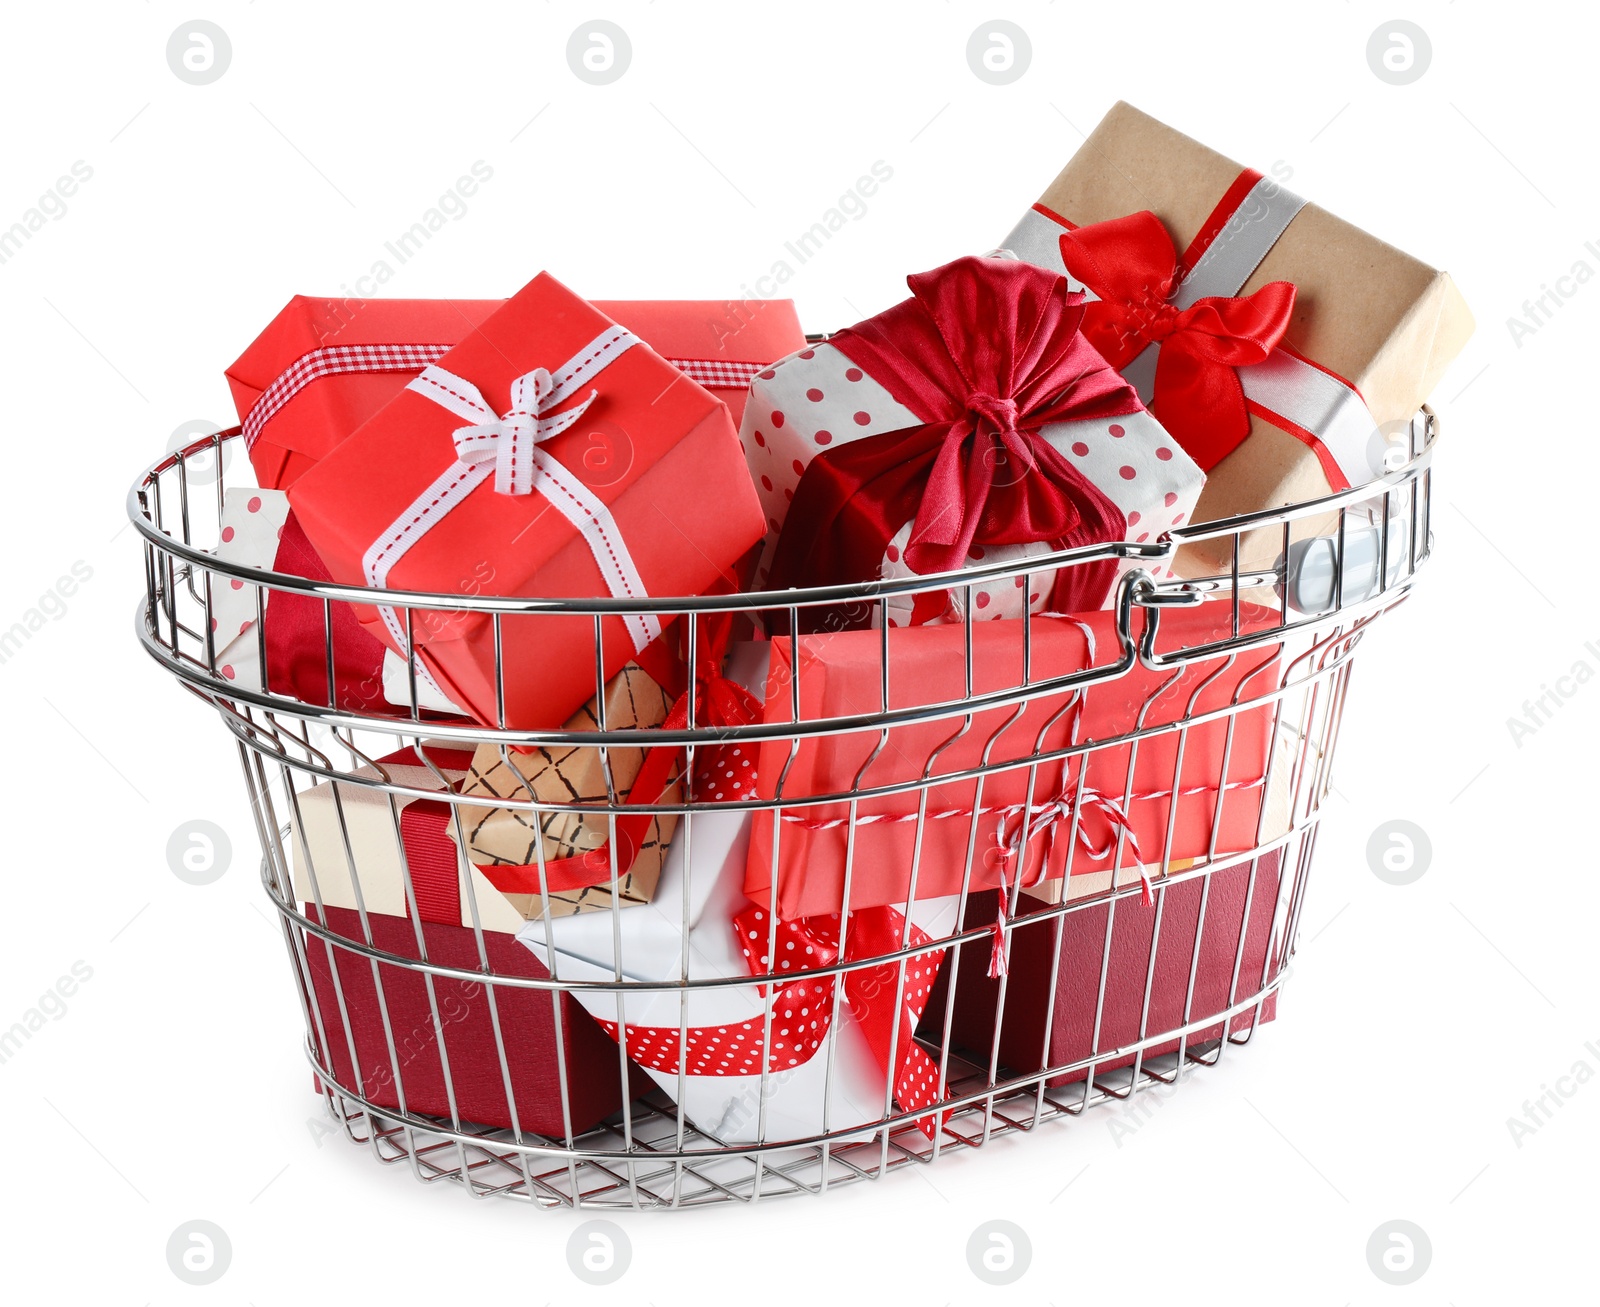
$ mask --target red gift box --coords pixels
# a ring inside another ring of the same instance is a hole
[[[382,1004],[368,957],[333,946],[334,968],[323,941],[307,936],[306,947],[316,1005],[326,1037],[321,1061],[334,1077],[380,1107],[402,1108],[413,1113],[450,1118],[445,1064],[459,1120],[509,1129],[513,1124],[498,1049],[504,1047],[518,1123],[523,1130],[557,1138],[587,1130],[623,1106],[623,1072],[616,1045],[569,994],[554,1001],[546,989],[495,986],[493,1016],[486,984],[435,976],[432,1004],[423,973],[381,963]],[[475,933],[461,925],[423,922],[422,933],[429,962],[475,971],[481,964]],[[482,937],[490,969],[497,975],[547,979],[549,972],[514,937],[485,930]],[[375,948],[410,958],[419,957],[415,924],[409,919],[368,913]],[[339,935],[363,941],[360,915],[352,909],[326,908],[327,925]],[[652,1084],[631,1062],[627,1067],[627,1094],[630,1099],[651,1091]],[[563,1113],[560,1068],[564,1062],[568,1111]],[[315,905],[307,905],[306,916],[320,921]]]
[[[435,976],[431,1002],[424,974],[397,965],[379,964],[382,1002],[369,958],[334,946],[332,968],[325,943],[307,936],[306,953],[321,1021],[323,1064],[338,1080],[378,1105],[447,1118],[451,1113],[445,1066],[460,1120],[508,1128],[513,1125],[498,1049],[503,1046],[521,1128],[554,1137],[587,1129],[622,1107],[624,1079],[615,1044],[571,996],[533,988],[496,986],[492,1013],[486,984]],[[459,849],[450,836],[451,806],[442,800],[422,799],[403,803],[398,821],[405,862],[393,868],[411,881],[411,894],[399,891],[407,916],[367,911],[373,946],[384,951],[472,972],[482,967],[476,932],[464,926]],[[302,896],[316,886],[323,903],[305,902],[305,914],[348,939],[363,942],[362,922],[345,885],[332,878],[307,876],[297,860],[296,883]],[[496,975],[548,979],[549,971],[504,928],[481,931],[489,969]],[[448,771],[465,770],[470,752],[433,749],[428,756]],[[630,1063],[626,1082],[629,1099],[650,1091],[651,1081]],[[354,861],[368,878],[390,861],[356,848]],[[407,749],[381,760],[387,766],[417,765],[417,754]],[[399,887],[369,883],[366,892],[392,902]],[[419,952],[416,922],[408,915],[414,898],[426,952]],[[557,1039],[568,1085],[564,1116]],[[296,850],[308,850],[319,841],[306,830]]]
[[[1271,701],[1249,708],[1228,717],[1090,752],[1077,830],[1070,839],[1063,827],[1078,790],[1081,757],[1038,764],[1030,796],[1027,764],[988,773],[979,798],[976,779],[936,782],[927,788],[926,817],[918,821],[920,779],[1027,760],[1038,754],[1177,722],[1276,690],[1281,649],[1276,645],[1239,655],[1199,660],[1177,671],[1152,672],[1137,662],[1120,676],[1074,690],[1032,698],[1013,722],[1014,704],[975,713],[963,733],[963,714],[880,729],[803,738],[792,759],[786,738],[763,743],[757,765],[761,797],[794,799],[904,784],[897,792],[844,801],[755,812],[745,892],[763,906],[773,899],[775,824],[779,822],[775,912],[784,921],[841,911],[852,827],[851,908],[904,903],[914,887],[917,899],[961,893],[975,809],[978,814],[969,890],[1020,882],[1025,887],[1063,876],[1070,847],[1072,875],[1108,871],[1118,854],[1119,828],[1126,824],[1120,866],[1184,860],[1249,849],[1256,840],[1274,713]],[[1023,623],[1006,621],[971,624],[972,686],[967,688],[962,625],[804,636],[798,639],[800,721],[882,714],[882,641],[887,641],[889,710],[960,700],[1022,685]],[[1031,682],[1115,666],[1121,655],[1113,612],[1031,619]],[[1161,647],[1196,645],[1232,635],[1230,604],[1170,610],[1162,621]],[[764,713],[767,723],[791,723],[792,659],[788,640],[775,640]],[[1034,805],[1026,850],[1004,855],[1002,839],[1020,835],[1024,804]],[[1263,628],[1275,619],[1268,610],[1241,604],[1241,631]]]
[[[620,595],[636,599],[702,593],[722,581],[765,527],[725,405],[547,274],[541,274],[294,484],[289,497],[302,527],[335,578],[356,585],[451,593],[586,598]],[[501,625],[505,725],[526,729],[559,728],[597,689],[594,623],[590,617],[539,614],[507,616]],[[487,723],[497,720],[495,627],[487,614],[436,611],[414,614],[412,633],[420,669],[447,697]],[[606,680],[661,633],[654,617],[604,618],[600,676]],[[404,655],[404,617],[394,609],[358,607],[364,626]]]
[[[1281,852],[1276,849],[1256,859],[1253,886],[1249,861],[1167,886],[1156,936],[1156,908],[1129,897],[1118,901],[1107,946],[1108,905],[1102,902],[1064,913],[1057,941],[1055,917],[1028,917],[1050,906],[1026,894],[1019,897],[1018,920],[1010,935],[1004,1002],[998,979],[989,976],[991,949],[985,945],[964,947],[958,968],[950,1041],[981,1066],[988,1067],[998,1022],[1001,1077],[1063,1067],[1109,1053],[1092,1067],[1096,1075],[1131,1065],[1139,1054],[1116,1053],[1154,1034],[1206,1022],[1180,1039],[1187,1050],[1223,1037],[1223,1013],[1274,980],[1282,964],[1283,940],[1272,930],[1280,888]],[[1236,1034],[1276,1015],[1276,991],[1260,1005],[1227,1018],[1228,1032]],[[928,1003],[928,1034],[941,1038],[949,976],[943,973]],[[996,920],[996,891],[970,900],[966,929]],[[1082,1081],[1091,1068],[1080,1066],[1049,1079],[1052,1086]],[[1155,1044],[1142,1053],[1144,1061],[1179,1049],[1179,1038]],[[1053,1002],[1050,979],[1059,946]]]
[[[331,300],[296,295],[226,373],[260,485],[285,489],[394,398],[427,363],[434,362],[503,305],[501,300]],[[633,331],[728,405],[735,425],[741,419],[751,376],[806,343],[791,300],[772,300],[751,304],[714,301],[596,301],[595,308]]]

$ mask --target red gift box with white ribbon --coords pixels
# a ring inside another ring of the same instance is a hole
[[[726,582],[738,560],[762,534],[761,516],[726,407],[645,344],[546,274],[539,275],[294,484],[289,493],[298,520],[335,579],[362,586],[447,593],[631,599],[699,593]],[[584,616],[518,613],[501,623],[498,678],[495,625],[487,614],[434,609],[414,616],[382,605],[358,610],[366,627],[402,656],[415,651],[418,675],[477,718],[496,725],[502,691],[505,726],[556,730],[597,691],[597,675],[606,680],[662,633],[654,615],[610,616],[598,623],[604,646],[596,659],[594,619]]]

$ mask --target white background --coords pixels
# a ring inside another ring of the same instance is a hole
[[[1506,1122],[1581,1062],[1600,1072],[1593,755],[1600,686],[1584,684],[1519,747],[1506,721],[1580,662],[1600,671],[1600,625],[1584,582],[1597,486],[1591,387],[1600,289],[1588,282],[1519,348],[1506,320],[1581,259],[1600,272],[1600,202],[1592,162],[1594,20],[1567,6],[1412,3],[1400,12],[1432,37],[1432,66],[1409,87],[1380,81],[1364,53],[1390,4],[989,4],[318,4],[152,3],[6,6],[0,49],[0,229],[19,219],[79,159],[94,174],[0,271],[0,361],[9,465],[0,629],[20,619],[79,561],[93,576],[0,668],[8,725],[0,1029],[81,961],[93,976],[0,1070],[2,1292],[13,1301],[287,1303],[312,1301],[771,1303],[866,1299],[1054,1304],[1196,1292],[1211,1300],[1471,1304],[1591,1296],[1600,1083],[1585,1083],[1520,1147]],[[634,1262],[613,1288],[581,1285],[566,1268],[565,1243],[581,1219],[420,1186],[318,1128],[290,976],[249,856],[253,835],[230,740],[142,656],[132,633],[143,568],[122,508],[126,487],[185,421],[233,422],[222,371],[292,293],[337,294],[479,159],[494,177],[384,289],[406,296],[504,296],[546,266],[590,298],[738,297],[878,159],[894,176],[788,286],[810,328],[834,328],[900,298],[905,274],[996,243],[1119,96],[1256,167],[1287,163],[1294,189],[1457,275],[1480,330],[1442,386],[1435,559],[1413,599],[1363,645],[1294,974],[1276,1023],[1225,1065],[1137,1118],[1106,1111],[816,1201],[625,1220]],[[965,1263],[968,1233],[993,1217],[1016,1221],[1032,1236],[1032,1267],[1009,1289],[981,1285]],[[232,870],[205,888],[172,875],[164,847],[177,824],[203,816],[232,834]],[[1411,1288],[1380,1284],[1364,1252],[1375,1226],[1398,1216],[1428,1232],[1433,1265]],[[175,1280],[164,1251],[173,1228],[198,1216],[229,1233],[232,1266],[208,1289]],[[1366,839],[1393,816],[1419,822],[1434,844],[1427,874],[1397,889],[1368,869]],[[633,63],[612,86],[584,85],[567,68],[568,34],[598,16],[628,31]],[[965,62],[969,34],[999,16],[1030,33],[1032,65],[1010,86],[985,85]],[[229,33],[233,61],[211,86],[186,85],[167,66],[168,35],[197,16]]]

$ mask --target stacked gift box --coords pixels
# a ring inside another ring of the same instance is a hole
[[[294,298],[227,373],[259,486],[226,492],[218,559],[349,587],[449,596],[630,601],[630,611],[481,611],[214,586],[210,595],[216,673],[243,689],[400,727],[412,744],[296,795],[289,849],[295,897],[328,937],[306,939],[307,980],[326,1072],[377,1105],[560,1136],[586,1130],[641,1094],[664,1096],[697,1128],[726,1143],[848,1133],[898,1113],[936,1134],[956,1052],[991,1073],[1072,1082],[1247,1029],[1276,1013],[1271,988],[1286,953],[1294,823],[1277,692],[1288,674],[1281,596],[1260,579],[1329,540],[1329,518],[1305,516],[1293,552],[1277,531],[1234,534],[1145,558],[1137,549],[1182,526],[1314,500],[1370,483],[1472,326],[1450,278],[1127,106],[1118,104],[995,249],[909,276],[906,300],[809,343],[789,303],[592,302],[545,272],[504,301],[371,301],[331,317],[315,299]],[[1170,668],[1126,657],[1118,578],[1136,567],[1158,582],[1245,574],[1243,600],[1171,608],[1160,627],[1173,646],[1219,650]],[[778,591],[755,621],[651,609],[651,599]],[[869,601],[784,605],[780,592],[884,580],[909,582]],[[523,985],[482,985],[369,962],[337,941]],[[1341,559],[1412,529],[1392,519],[1341,522]],[[696,746],[649,742],[655,730],[706,732]]]

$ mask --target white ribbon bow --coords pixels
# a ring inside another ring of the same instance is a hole
[[[549,370],[539,367],[515,379],[511,387],[511,408],[497,419],[457,428],[452,437],[459,461],[472,468],[493,463],[497,493],[522,496],[535,489],[534,447],[571,427],[591,405],[599,392],[592,389],[580,404],[554,417],[542,416],[559,398]],[[467,401],[482,405],[481,396],[474,393]]]
[[[362,559],[367,585],[383,588],[396,562],[441,519],[494,473],[496,492],[511,495],[542,494],[586,542],[612,596],[639,601],[648,598],[646,588],[609,508],[578,476],[537,446],[578,422],[597,395],[593,389],[580,403],[552,418],[543,413],[566,399],[639,340],[623,327],[611,326],[555,371],[537,367],[512,382],[510,410],[498,416],[471,382],[435,364],[427,366],[407,387],[469,423],[452,432],[457,461],[446,467],[371,545]],[[661,635],[661,623],[653,613],[628,613],[621,618],[638,652]],[[397,649],[407,649],[411,643],[393,607],[379,606]],[[426,681],[432,682],[419,660],[417,667]]]

